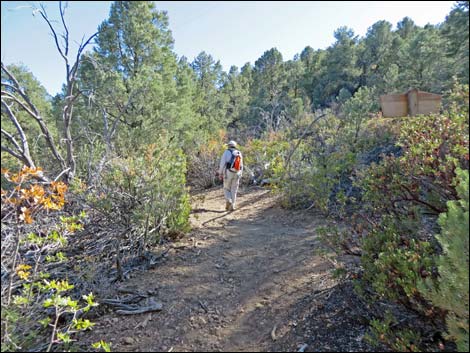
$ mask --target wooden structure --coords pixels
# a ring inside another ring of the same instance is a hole
[[[416,89],[412,89],[404,94],[392,94],[380,96],[380,103],[382,111],[382,115],[385,117],[397,117],[422,115],[440,112],[441,100],[442,96],[437,94],[420,91]]]

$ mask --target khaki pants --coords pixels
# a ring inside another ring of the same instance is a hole
[[[238,191],[239,184],[241,177],[241,173],[236,173],[226,170],[223,185],[224,190],[224,194],[226,201],[231,203],[233,207],[235,207],[237,191]]]

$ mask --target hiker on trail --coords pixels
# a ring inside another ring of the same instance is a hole
[[[227,144],[228,148],[221,157],[219,169],[217,173],[220,180],[223,180],[224,195],[226,200],[226,210],[231,211],[235,210],[237,193],[243,169],[243,160],[241,152],[236,149],[237,143],[232,140]]]

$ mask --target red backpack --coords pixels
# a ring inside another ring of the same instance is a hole
[[[236,150],[231,150],[232,157],[229,163],[227,163],[227,169],[238,172],[241,168],[241,155],[240,151]]]

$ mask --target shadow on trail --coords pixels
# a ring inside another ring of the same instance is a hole
[[[225,217],[229,214],[235,211],[224,211],[221,213],[225,213],[225,215],[219,216],[208,220],[202,223],[201,225],[204,226],[211,222],[212,222]]]
[[[216,210],[212,210],[203,208],[196,208],[191,211],[192,214],[197,213],[203,213],[207,212],[216,213],[226,213],[227,211]]]

